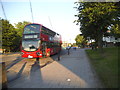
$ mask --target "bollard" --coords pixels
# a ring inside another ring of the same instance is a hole
[[[1,62],[0,64],[2,64],[2,89],[7,88],[7,76],[6,71],[5,62]]]

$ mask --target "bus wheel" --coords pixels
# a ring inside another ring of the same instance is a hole
[[[48,51],[46,55],[48,58],[50,55],[50,51]]]

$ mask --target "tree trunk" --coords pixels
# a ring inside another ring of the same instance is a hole
[[[101,47],[103,47],[103,43],[102,38],[103,40],[103,35],[101,31],[98,35],[98,48],[101,54],[103,52],[103,48]]]

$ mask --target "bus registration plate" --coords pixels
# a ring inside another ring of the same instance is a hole
[[[33,58],[33,56],[28,55],[28,58]]]

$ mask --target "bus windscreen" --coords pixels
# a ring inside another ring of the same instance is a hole
[[[36,51],[40,46],[40,40],[26,40],[22,41],[22,46],[23,50],[28,51]]]
[[[40,33],[40,25],[36,24],[30,24],[26,26],[25,26],[23,35],[24,34],[29,34]]]

